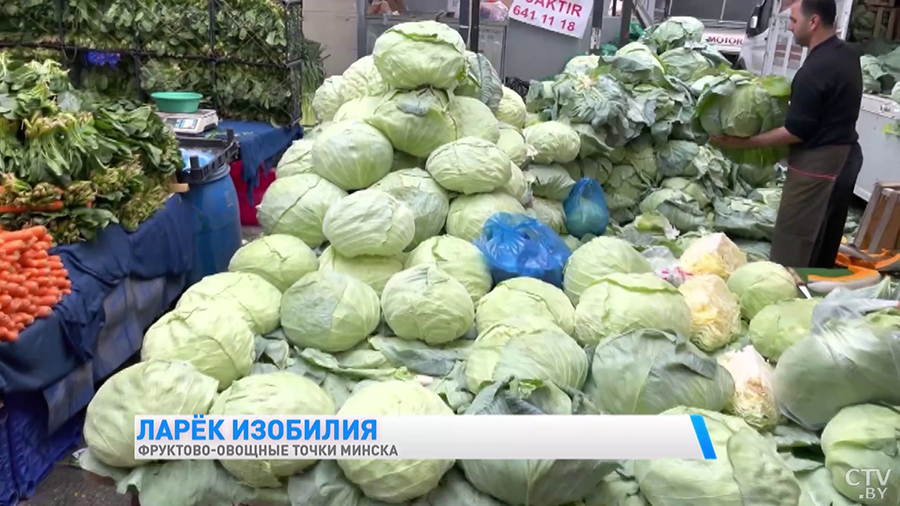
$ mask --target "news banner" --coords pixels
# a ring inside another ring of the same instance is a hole
[[[581,460],[661,459],[670,458],[695,459],[715,459],[716,455],[704,420],[701,415],[645,416],[417,416],[360,418],[282,416],[135,416],[135,459],[140,460],[201,460],[394,459],[512,460],[517,459]]]

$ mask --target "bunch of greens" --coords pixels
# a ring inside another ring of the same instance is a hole
[[[113,102],[95,101],[93,97],[72,90],[65,72],[53,61],[21,63],[3,51],[0,55],[0,166],[3,174],[3,189],[0,193],[0,226],[10,231],[36,225],[46,225],[58,242],[65,243],[93,238],[96,232],[111,223],[120,222],[127,230],[133,230],[163,205],[168,196],[167,178],[183,165],[176,138],[151,107],[124,100]]]
[[[58,33],[56,11],[56,2],[52,0],[28,0],[16,2],[4,2],[0,7],[0,42],[27,43],[48,43],[57,42]]]

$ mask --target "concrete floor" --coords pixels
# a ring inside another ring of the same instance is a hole
[[[40,483],[34,496],[30,499],[19,503],[20,506],[132,506],[131,497],[117,494],[113,484],[103,482],[93,475],[74,466],[72,458],[59,463],[45,480]]]

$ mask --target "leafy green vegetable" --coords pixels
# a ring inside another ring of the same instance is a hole
[[[678,406],[685,406],[719,411],[726,406],[734,390],[734,382],[726,370],[682,337],[665,332],[650,330],[636,330],[601,341],[594,351],[590,377],[585,389],[599,411],[608,414],[658,414]],[[612,384],[618,384],[620,388],[607,388]]]

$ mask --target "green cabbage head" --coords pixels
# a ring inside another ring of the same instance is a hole
[[[389,174],[370,188],[385,192],[407,205],[413,213],[415,224],[415,234],[407,249],[414,248],[424,240],[438,235],[443,230],[449,210],[449,196],[447,191],[440,185],[424,170],[417,168],[396,171]]]
[[[293,142],[291,146],[283,154],[275,169],[276,178],[284,178],[300,174],[315,174],[312,161],[312,147],[314,144],[314,140],[305,138]]]
[[[503,94],[496,115],[497,119],[503,123],[514,127],[521,130],[525,127],[527,110],[524,101],[520,95],[511,89],[503,86]]]
[[[445,24],[434,21],[423,21],[397,24],[391,27],[376,40],[373,50],[375,64],[386,82],[392,87],[400,89],[415,89],[428,86],[436,88],[451,90],[461,83],[466,74],[465,44],[459,32]]]
[[[578,133],[568,125],[555,121],[549,121],[525,128],[524,133],[526,144],[532,146],[535,152],[532,158],[533,162],[538,164],[565,163],[571,162],[579,156],[581,139]]]
[[[316,248],[326,241],[322,229],[322,223],[326,213],[332,204],[347,196],[347,193],[328,181],[315,174],[301,174],[299,175],[276,179],[267,190],[257,210],[259,222],[266,234],[285,234],[297,237],[311,248]]]
[[[523,136],[517,128],[501,123],[499,140],[497,142],[497,146],[507,154],[512,162],[518,167],[523,167],[527,160],[527,150]]]
[[[98,459],[109,466],[131,468],[147,462],[134,459],[135,415],[178,415],[207,414],[214,401],[219,383],[213,378],[202,373],[189,363],[181,361],[174,362],[158,360],[151,360],[131,366],[115,374],[100,387],[88,406],[84,429],[85,442]]]
[[[692,17],[682,16],[672,16],[647,31],[642,38],[642,42],[645,42],[656,50],[658,54],[662,54],[672,49],[684,46],[691,43],[696,43],[701,41],[705,27],[698,19]]]
[[[385,285],[394,274],[403,270],[403,260],[401,256],[383,256],[365,255],[349,258],[337,252],[332,246],[328,246],[319,257],[319,272],[333,272],[348,275],[361,281],[370,286],[376,293],[380,297]]]
[[[773,362],[777,362],[785,351],[810,333],[813,311],[819,301],[815,299],[794,299],[773,304],[761,310],[751,321],[749,327],[749,336],[754,346],[759,353]]]
[[[510,181],[510,158],[496,144],[476,137],[468,137],[445,145],[435,150],[429,157],[426,163],[426,169],[441,186],[451,191],[464,194],[485,193],[490,192]]]
[[[201,372],[219,381],[219,389],[224,390],[236,380],[249,374],[254,358],[255,334],[240,316],[226,308],[210,305],[195,308],[191,310],[177,310],[167,313],[151,326],[145,335],[141,352],[141,360],[188,361]]]
[[[276,287],[283,292],[305,275],[318,269],[318,261],[314,252],[301,239],[285,234],[276,234],[262,237],[247,244],[239,249],[232,258],[229,264],[229,272],[246,272],[258,275]]]
[[[323,83],[316,91],[313,100],[312,105],[316,118],[320,123],[324,122],[331,121],[338,110],[344,102],[344,97],[342,91],[342,86],[344,78],[341,76],[333,76],[325,79]]]
[[[444,475],[455,463],[451,460],[337,460],[347,479],[361,488],[364,494],[370,498],[390,503],[400,503],[426,494],[437,486]],[[364,386],[352,394],[338,412],[338,417],[417,416],[453,416],[453,412],[437,394],[414,382],[388,381]]]
[[[642,494],[652,506],[698,506],[749,505],[798,506],[800,495],[800,486],[789,466],[777,452],[775,446],[740,418],[698,409],[679,407],[662,413],[674,415],[700,414],[704,418],[716,455],[716,460],[692,460],[674,459],[634,461],[635,474]]]
[[[525,214],[525,209],[516,198],[502,192],[493,192],[459,196],[451,202],[446,228],[448,234],[470,242],[475,240],[481,235],[484,224],[493,214],[502,213]]]
[[[377,327],[380,321],[380,306],[377,294],[370,286],[350,276],[332,272],[317,272],[306,275],[285,293],[281,306],[281,322],[285,335],[290,342],[302,348],[310,347],[327,352],[337,352],[349,350],[368,337]]]
[[[501,282],[486,296],[479,301],[476,310],[476,323],[479,334],[495,324],[516,316],[527,315],[546,319],[555,324],[569,335],[574,335],[574,307],[563,291],[546,282],[531,277],[518,277]]]
[[[469,482],[479,490],[501,500],[503,505],[554,506],[576,504],[595,490],[606,474],[612,471],[616,466],[615,462],[594,460],[462,460],[460,464]],[[518,389],[511,382],[509,391],[499,390],[505,387],[504,383],[498,383],[482,390],[470,408],[466,409],[466,416],[493,415],[519,415],[524,412],[530,414],[535,410],[543,414],[570,415],[578,411],[572,400],[552,383],[522,381],[518,382]]]
[[[385,320],[398,337],[409,340],[421,340],[430,345],[440,345],[456,340],[470,330],[474,324],[475,314],[473,304],[464,286],[450,275],[433,265],[423,264],[398,273],[389,280],[384,289],[381,300]]]
[[[572,189],[575,185],[575,181],[564,167],[558,164],[553,164],[549,165],[530,165],[526,173],[531,179],[531,187],[534,195],[540,197],[562,202],[567,198]]]
[[[359,121],[369,121],[374,115],[376,110],[383,100],[383,95],[364,97],[347,101],[339,108],[329,126],[343,122],[356,120]],[[325,132],[324,128],[320,133]]]
[[[460,139],[467,137],[477,137],[495,143],[499,140],[500,132],[500,123],[486,105],[477,99],[461,96],[455,96],[450,103],[450,114],[457,126],[457,134]]]
[[[785,267],[773,262],[765,261],[761,262],[751,262],[740,267],[728,278],[727,287],[738,297],[744,319],[751,320],[766,307],[779,302],[794,299],[797,295],[797,289],[793,277]]]
[[[697,114],[704,130],[711,135],[728,135],[740,137],[750,137],[783,124],[787,101],[790,91],[789,83],[781,78],[758,79],[741,74],[723,75],[711,82],[698,101]]]
[[[473,303],[477,304],[491,289],[493,281],[487,262],[479,249],[470,242],[448,235],[444,235],[427,239],[414,249],[408,256],[405,262],[406,269],[425,264],[434,265],[460,282],[466,289]]]
[[[282,293],[279,289],[258,275],[245,272],[226,272],[205,277],[186,291],[179,300],[177,308],[189,311],[197,308],[212,305],[230,308],[242,317],[248,324],[254,333],[262,335],[270,333],[278,327],[279,316],[278,311],[281,303]]]
[[[846,497],[859,498],[859,502],[868,506],[887,506],[900,504],[900,412],[897,408],[870,404],[845,407],[826,426],[821,439],[826,468],[831,472],[834,487]],[[878,470],[882,475],[871,474],[870,485],[866,485],[866,475],[858,470]],[[873,498],[871,492],[871,487],[877,488]],[[856,477],[851,470],[856,470]],[[880,483],[883,478],[887,483]]]
[[[864,318],[840,318],[829,321],[821,328],[791,346],[782,354],[775,368],[775,393],[783,413],[802,426],[815,431],[823,427],[843,408],[856,404],[882,402],[892,405],[900,405],[900,371],[897,367],[896,357],[900,355],[900,323],[872,322]]]
[[[466,377],[468,390],[477,394],[483,388],[493,383],[510,379],[548,382],[562,389],[580,389],[587,378],[589,364],[588,357],[575,340],[550,321],[540,317],[522,316],[501,321],[480,332],[466,362]]]
[[[421,158],[428,157],[431,152],[441,146],[457,139],[456,127],[449,113],[450,98],[447,92],[428,88],[414,91],[395,91],[387,95],[367,122],[379,129],[390,141],[394,148]]]
[[[696,230],[707,225],[707,214],[693,197],[680,190],[669,188],[663,188],[650,193],[640,204],[640,209],[643,214],[657,213],[665,217],[678,231],[687,232]]]
[[[682,337],[667,332],[640,329],[603,340],[594,351],[590,377],[584,389],[601,413],[616,414],[655,415],[679,406],[686,406],[720,412],[728,403],[734,391],[734,383],[728,371]]]
[[[360,121],[345,121],[331,126],[317,138],[312,150],[313,164],[318,174],[346,191],[366,188],[376,182],[390,172],[393,161],[393,149],[389,140],[375,128]]]
[[[341,89],[342,97],[345,103],[357,99],[374,96],[378,96],[388,92],[389,88],[383,79],[375,64],[374,58],[370,55],[362,58],[351,64],[342,76]]]
[[[547,226],[556,233],[560,235],[568,233],[566,226],[566,217],[564,207],[562,202],[534,196],[531,200],[526,213]]]
[[[716,70],[712,63],[698,51],[693,48],[685,47],[681,47],[666,51],[660,55],[660,61],[665,67],[668,74],[676,77],[686,82],[692,82],[705,76],[711,75],[715,74]]]
[[[339,253],[350,258],[362,255],[394,256],[400,254],[412,242],[415,232],[415,220],[412,210],[404,203],[385,192],[378,190],[363,190],[352,194],[335,203],[328,211],[323,222],[323,232],[331,244]]]
[[[627,242],[621,239],[609,237],[598,237],[582,245],[568,260],[564,274],[564,290],[572,302],[577,306],[582,293],[588,288],[607,275],[615,273],[651,273],[652,269],[648,261]]]
[[[579,342],[585,345],[595,345],[610,337],[627,332],[642,329],[651,329],[674,332],[685,337],[690,335],[692,322],[691,311],[684,298],[673,285],[650,273],[643,274],[611,274],[601,279],[583,293],[575,311],[575,332]]]
[[[264,416],[334,416],[336,409],[333,399],[320,387],[310,380],[298,374],[284,371],[265,374],[253,375],[236,382],[218,397],[209,413],[215,416],[237,416],[241,415]],[[221,465],[242,483],[253,488],[272,488],[284,486],[283,480],[301,472],[315,464],[317,460],[220,460]]]
[[[532,198],[530,181],[526,177],[522,170],[511,161],[510,167],[511,175],[509,181],[498,190],[515,198],[524,205],[528,203]]]

